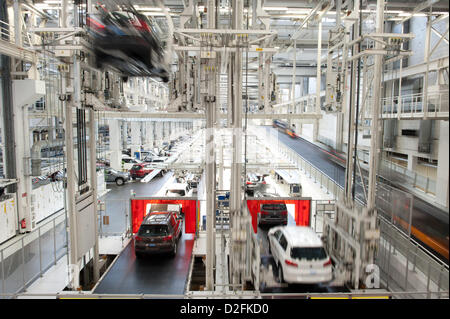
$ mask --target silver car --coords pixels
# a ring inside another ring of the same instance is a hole
[[[115,182],[118,186],[122,186],[126,181],[130,180],[130,174],[125,172],[120,172],[111,168],[105,168],[104,170],[105,178],[105,182]]]

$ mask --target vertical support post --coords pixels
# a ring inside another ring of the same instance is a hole
[[[75,202],[75,189],[74,146],[73,142],[74,138],[73,133],[72,108],[75,106],[73,97],[69,102],[63,102],[65,109],[65,144],[66,148],[65,152],[67,165],[66,169],[67,199],[67,214],[69,217],[69,222],[68,226],[69,230],[69,261],[70,273],[69,284],[75,291],[79,286],[79,274],[74,272],[78,270],[77,263],[78,265],[77,246],[78,239],[77,232],[77,218]],[[74,74],[73,70],[76,66],[77,57],[73,56],[74,63],[70,70],[69,79],[73,78]],[[66,85],[65,77],[63,77],[62,85],[63,93],[65,93]]]
[[[297,42],[298,41],[294,40],[294,53],[293,64],[292,83],[292,94],[291,99],[292,97],[292,103],[290,111],[289,113],[289,105],[288,108],[288,112],[286,113],[290,114],[292,112],[295,113],[296,113],[295,108],[295,95],[296,75],[296,63],[297,49],[297,45],[296,47]],[[289,125],[291,128],[291,120],[289,117]]]
[[[95,113],[93,109],[89,109],[89,132],[90,172],[91,186],[93,201],[93,217],[95,242],[93,249],[93,278],[94,282],[97,282],[99,278],[99,263],[98,230],[98,202],[97,198],[98,194],[97,178],[96,163],[96,143],[97,139],[96,128],[96,124]]]
[[[213,272],[215,257],[215,235],[214,231],[215,211],[215,191],[216,187],[215,164],[214,126],[214,121],[216,113],[215,106],[213,99],[216,95],[216,87],[215,82],[216,73],[214,70],[213,61],[208,61],[208,65],[207,70],[204,68],[206,86],[207,90],[205,105],[206,111],[206,166],[205,177],[206,181],[205,185],[206,191],[206,226],[207,236],[206,259],[206,289],[210,291],[214,290],[214,270]],[[212,0],[208,0],[208,11],[207,22],[209,28],[215,28],[215,2]]]
[[[374,95],[372,111],[371,129],[370,162],[368,188],[368,194],[367,207],[369,211],[375,209],[376,187],[376,180],[380,151],[379,147],[380,145],[379,141],[380,139],[381,127],[379,119],[379,113],[381,97],[381,91],[383,64],[383,55],[375,55],[375,59],[373,71],[374,73],[374,88],[373,86]],[[384,0],[378,0],[377,3],[376,26],[376,33],[383,33],[384,27]],[[380,42],[376,42],[375,46],[375,50],[382,50],[383,46]]]
[[[425,47],[424,58],[426,67],[426,71],[424,76],[423,95],[423,100],[422,102],[424,115],[424,119],[427,119],[428,111],[428,97],[429,75],[429,71],[430,53],[430,49],[432,22],[431,16],[430,14],[427,18],[426,32]]]
[[[56,248],[56,228],[55,219],[53,219],[53,242],[54,246],[53,244],[54,256],[54,265],[58,264],[57,263]]]

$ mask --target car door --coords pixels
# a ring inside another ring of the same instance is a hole
[[[105,176],[105,180],[106,182],[110,182],[114,181],[113,178],[115,176],[113,176],[111,171],[109,169],[105,169],[104,172]]]
[[[279,238],[278,243],[278,251],[277,249],[278,255],[278,260],[281,264],[286,258],[286,249],[288,244],[286,238],[284,234],[282,233]]]
[[[281,230],[277,230],[273,235],[269,236],[270,245],[271,249],[271,252],[275,260],[278,261],[278,249],[279,247],[278,240],[281,234]]]
[[[176,240],[180,235],[181,229],[181,222],[174,213],[171,217],[171,223],[174,230],[174,235]]]

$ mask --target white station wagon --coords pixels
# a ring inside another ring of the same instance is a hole
[[[332,268],[331,261],[324,248],[321,240],[315,232],[310,227],[292,226],[279,226],[271,229],[268,233],[269,249],[276,263],[277,264],[279,282],[312,284],[330,282],[332,279]]]

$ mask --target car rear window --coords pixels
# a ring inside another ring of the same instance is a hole
[[[169,190],[168,189],[167,194],[177,194],[181,196],[184,196],[185,194],[185,190]]]
[[[132,168],[132,170],[140,170],[141,168],[141,166],[139,165],[133,165]]]
[[[287,209],[285,204],[263,204],[262,207],[263,210],[278,210],[282,211]]]
[[[319,260],[326,259],[327,255],[323,247],[295,247],[291,248],[291,257],[294,258],[298,259],[315,260]]]
[[[138,235],[143,237],[162,236],[166,236],[168,233],[168,229],[166,225],[141,225],[140,229],[139,230]]]

